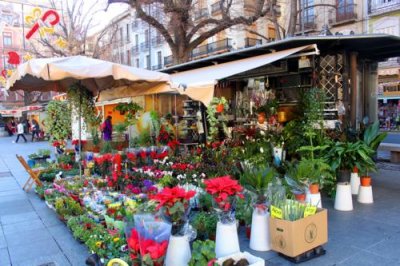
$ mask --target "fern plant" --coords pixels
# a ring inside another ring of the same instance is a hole
[[[267,199],[266,196],[267,188],[269,184],[277,174],[275,169],[266,165],[253,166],[249,165],[244,165],[244,170],[240,178],[240,183],[249,191],[256,195],[256,203],[265,203]]]

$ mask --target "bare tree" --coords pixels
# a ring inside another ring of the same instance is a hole
[[[60,10],[60,21],[57,25],[58,29],[53,35],[42,36],[30,42],[30,51],[37,57],[49,57],[81,55],[91,56],[89,57],[99,58],[101,54],[109,47],[105,46],[101,47],[102,41],[106,36],[112,38],[107,41],[112,42],[117,28],[111,24],[93,36],[90,36],[90,32],[93,27],[97,26],[93,20],[94,15],[98,10],[95,9],[97,2],[93,2],[90,7],[84,8],[84,0],[76,0],[70,1],[66,0],[60,1],[52,0],[48,0],[50,5],[53,9]],[[57,41],[58,40],[65,40],[65,47],[61,47]],[[86,48],[91,47],[89,50]],[[114,33],[109,32],[114,31]]]
[[[237,25],[251,25],[257,20],[270,14],[272,5],[269,3],[277,0],[256,0],[250,1],[254,6],[253,11],[244,13],[243,8],[244,0],[221,0],[212,6],[212,10],[217,12],[211,16],[196,16],[194,12],[199,12],[200,3],[194,0],[128,0],[131,7],[135,9],[137,18],[146,22],[156,29],[163,37],[170,47],[175,64],[188,61],[190,57],[190,52],[204,41],[220,32]],[[152,14],[152,7],[162,11],[163,15],[160,21],[159,12]],[[113,0],[108,2],[122,2]]]

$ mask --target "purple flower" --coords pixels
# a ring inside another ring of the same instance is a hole
[[[143,183],[144,186],[148,189],[153,186],[153,185],[152,181],[148,180],[144,180]]]

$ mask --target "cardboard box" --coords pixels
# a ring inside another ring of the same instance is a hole
[[[272,250],[283,254],[290,257],[295,257],[318,246],[325,244],[328,240],[327,217],[327,209],[318,209],[316,214],[296,221],[290,221],[278,219],[270,217],[270,222],[269,226],[271,243]]]

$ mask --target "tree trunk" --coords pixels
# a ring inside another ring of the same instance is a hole
[[[179,42],[178,45],[177,49],[172,50],[173,64],[175,65],[187,62],[190,60],[191,49],[188,44],[187,44],[183,42]]]
[[[290,6],[289,23],[287,32],[287,36],[294,36],[296,30],[297,16],[297,7],[298,3],[296,2],[299,0],[290,0]]]

